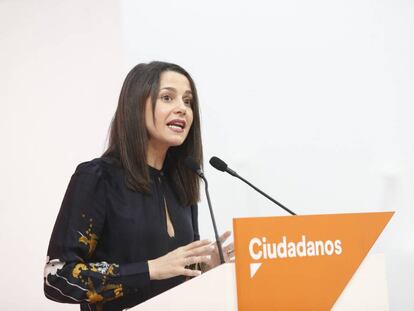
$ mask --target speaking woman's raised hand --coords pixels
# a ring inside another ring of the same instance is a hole
[[[203,240],[199,241],[195,241],[172,251],[161,257],[148,261],[149,272],[151,280],[161,280],[181,275],[191,277],[197,276],[201,274],[201,271],[188,268],[188,266],[199,263],[205,263],[210,261],[210,255],[214,248],[214,247],[209,240]]]

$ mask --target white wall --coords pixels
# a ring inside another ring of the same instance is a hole
[[[238,1],[149,1],[123,0],[119,8],[116,1],[50,1],[36,3],[29,1],[0,1],[0,82],[2,160],[1,164],[0,220],[3,266],[13,264],[5,273],[8,281],[2,290],[6,305],[16,305],[19,311],[29,303],[40,310],[52,310],[57,306],[42,297],[42,270],[49,236],[66,186],[77,163],[100,155],[123,78],[134,64],[156,59],[176,62],[192,73],[200,92],[206,162],[205,167],[219,228],[231,228],[231,217],[285,214],[241,183],[210,168],[206,161],[213,155],[221,156],[234,169],[299,214],[396,210],[395,215],[373,251],[386,253],[391,310],[412,310],[414,306],[411,282],[414,277],[414,261],[413,198],[410,192],[414,187],[414,146],[411,138],[414,128],[411,119],[413,112],[414,52],[413,23],[414,5],[408,1]],[[203,236],[213,236],[204,200],[200,206],[200,225]],[[10,284],[20,287],[18,291],[8,289]]]
[[[95,157],[102,153],[109,124],[115,108],[124,73],[122,62],[120,38],[120,10],[117,1],[58,1],[54,0],[36,1],[11,1],[0,1],[0,139],[1,143],[0,180],[0,235],[2,276],[0,302],[2,310],[78,310],[79,306],[59,305],[44,298],[42,280],[48,242],[58,210],[71,175],[78,163]]]
[[[195,5],[193,1],[154,1],[143,4],[131,0],[123,2],[123,36],[129,64],[158,58],[176,61],[192,72],[200,88],[206,160],[213,155],[222,156],[232,168],[299,214],[381,211],[397,211],[373,251],[386,252],[391,310],[412,310],[414,306],[410,279],[414,279],[414,231],[411,224],[414,220],[412,190],[414,185],[412,121],[414,96],[412,90],[414,79],[413,3],[406,1],[211,1]],[[210,180],[211,195],[215,206],[219,229],[231,228],[231,219],[236,216],[281,215],[286,214],[240,182],[218,172],[206,165],[206,173]],[[213,236],[205,200],[201,205],[201,229],[205,236]]]

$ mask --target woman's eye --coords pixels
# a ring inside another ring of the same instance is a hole
[[[172,97],[169,95],[162,95],[161,98],[164,102],[168,102],[172,101]]]
[[[191,98],[187,98],[183,100],[185,104],[186,105],[191,107],[192,105],[192,99]]]

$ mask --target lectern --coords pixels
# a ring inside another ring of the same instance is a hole
[[[239,219],[234,221],[234,231],[236,258],[236,265],[231,263],[224,264],[161,294],[131,309],[135,311],[151,311],[168,310],[193,311],[296,310],[315,310],[356,311],[361,310],[384,311],[389,309],[385,265],[385,256],[381,254],[367,254],[375,241],[391,217],[393,213],[365,213],[356,214],[320,215]],[[331,253],[330,243],[325,242],[324,254],[308,251],[312,241],[325,241],[329,238],[339,242],[341,253],[333,245]],[[356,268],[350,272],[345,266],[349,263]],[[366,251],[362,256],[356,248]],[[303,245],[308,249],[303,251],[299,248]],[[288,298],[295,294],[296,300]],[[338,293],[336,297],[331,297],[333,293]],[[359,262],[352,260],[361,257]],[[295,289],[297,283],[297,291],[292,293]]]

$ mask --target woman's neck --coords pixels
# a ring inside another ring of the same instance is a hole
[[[168,147],[163,146],[159,145],[155,145],[150,141],[148,142],[147,155],[147,164],[150,166],[159,170],[161,170],[163,166],[166,155],[168,148]]]

